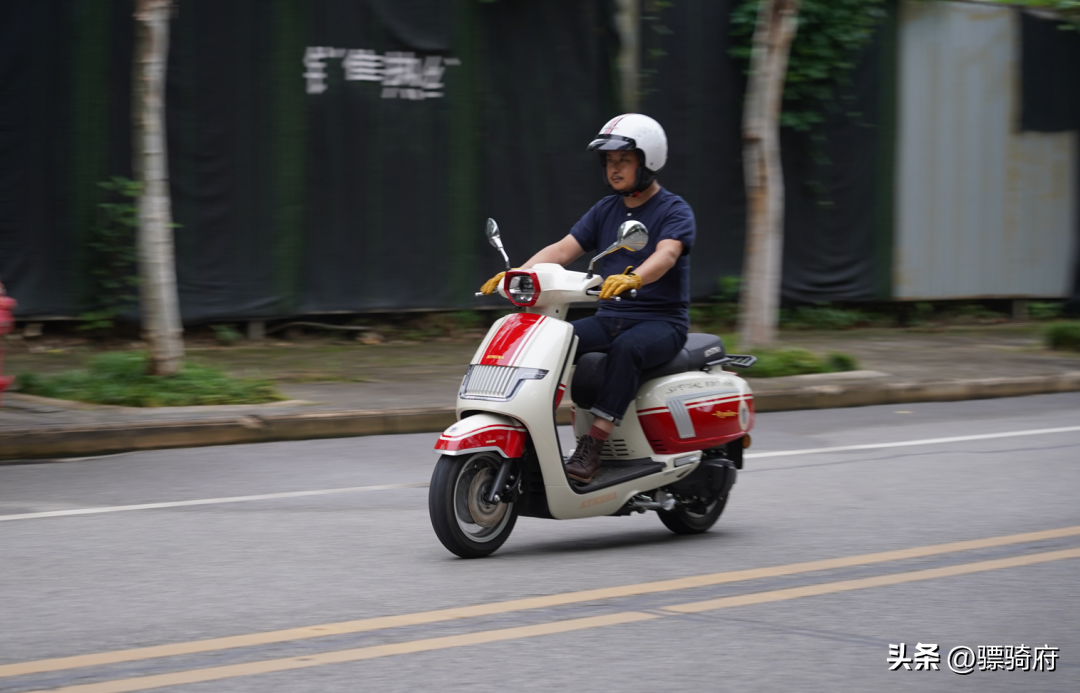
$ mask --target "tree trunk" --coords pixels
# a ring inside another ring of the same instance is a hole
[[[641,22],[641,8],[642,0],[616,0],[616,27],[619,36],[620,48],[616,62],[620,81],[621,103],[624,112],[629,113],[639,112],[640,104],[640,80]]]
[[[797,17],[801,0],[762,0],[754,33],[748,86],[744,109],[743,130],[745,178],[747,197],[747,231],[740,305],[740,347],[768,346],[776,341],[781,285],[784,193],[779,141],[779,116],[790,48],[797,30]]]
[[[173,235],[169,192],[164,117],[164,90],[169,37],[170,0],[136,0],[137,33],[134,82],[134,170],[143,190],[138,202],[139,216],[138,248],[140,299],[143,335],[150,348],[150,373],[157,375],[169,375],[177,372],[182,365],[183,347],[175,269]]]

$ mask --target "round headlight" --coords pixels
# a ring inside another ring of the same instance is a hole
[[[506,292],[511,302],[519,306],[529,307],[535,304],[540,294],[539,282],[535,274],[531,272],[512,272],[506,274]]]

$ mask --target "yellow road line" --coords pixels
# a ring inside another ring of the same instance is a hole
[[[1056,529],[988,538],[777,566],[718,573],[500,602],[264,632],[107,652],[0,665],[0,678],[206,652],[336,635],[375,631],[390,628],[428,624],[623,597],[634,596],[827,570],[860,566],[1038,541],[1056,539],[1080,535],[1080,525]]]
[[[834,593],[954,576],[1080,557],[1080,548],[1071,549],[1020,556],[893,574],[756,593],[720,598],[699,602],[663,607],[664,611],[676,613],[696,613],[740,606],[745,606]]]
[[[625,624],[660,618],[657,613],[621,612],[609,615],[567,620],[535,625],[500,629],[329,652],[311,655],[191,670],[51,689],[55,693],[126,693],[164,687],[300,669],[330,664],[360,661],[390,656],[462,647]],[[851,580],[716,599],[662,608],[673,615],[693,613],[821,595],[988,571],[1080,557],[1080,548],[1069,549],[861,579]]]
[[[661,615],[637,612],[623,612],[608,615],[567,620],[529,626],[517,627],[374,646],[288,658],[224,666],[96,683],[75,685],[51,690],[55,692],[82,693],[121,693],[162,687],[205,682],[245,676],[307,668],[330,664],[359,661],[395,655],[416,653],[569,632],[613,625],[618,625],[660,618]]]

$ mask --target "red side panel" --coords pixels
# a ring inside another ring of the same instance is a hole
[[[689,403],[687,409],[695,434],[693,438],[681,438],[672,415],[666,407],[638,411],[639,420],[646,437],[657,454],[672,454],[695,451],[719,446],[739,438],[752,429],[754,421],[753,396],[742,398],[736,395]]]
[[[517,313],[509,316],[489,343],[480,361],[484,365],[492,365],[513,366],[515,360],[545,318],[541,315],[528,313]]]
[[[524,451],[526,435],[526,429],[522,426],[513,426],[502,424],[496,424],[465,433],[459,436],[449,436],[445,433],[441,435],[435,447],[436,451],[457,452],[474,449],[497,448],[508,458],[522,457]]]

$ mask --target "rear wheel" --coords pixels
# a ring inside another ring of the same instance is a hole
[[[507,539],[516,523],[517,509],[514,503],[486,503],[484,499],[504,458],[492,452],[482,452],[464,456],[442,456],[436,465],[429,489],[429,511],[434,531],[444,546],[453,553],[464,558],[485,557],[495,552]]]
[[[703,533],[710,529],[720,517],[726,504],[727,496],[714,499],[710,502],[693,499],[697,501],[687,504],[681,503],[674,509],[670,511],[657,511],[663,524],[669,529],[677,534],[688,535]]]

